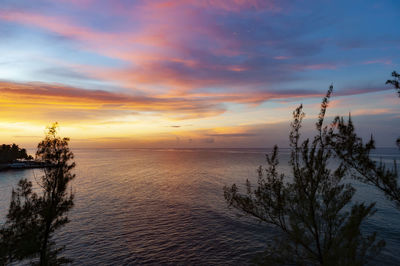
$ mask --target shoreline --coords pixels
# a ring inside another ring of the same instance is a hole
[[[0,164],[0,171],[11,170],[25,169],[44,168],[49,165],[43,162],[33,161],[18,161],[16,162]]]

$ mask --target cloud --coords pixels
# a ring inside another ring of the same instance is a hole
[[[219,87],[228,88],[257,89],[275,85],[285,81],[295,80],[299,78],[299,70],[308,71],[323,69],[337,69],[335,64],[306,59],[301,65],[292,61],[299,57],[304,57],[320,53],[325,41],[321,40],[304,40],[303,36],[318,29],[311,29],[304,18],[286,17],[293,27],[287,27],[286,23],[274,23],[246,13],[247,9],[265,12],[280,10],[286,4],[281,1],[236,0],[232,1],[205,0],[201,1],[140,1],[135,4],[127,4],[119,1],[107,7],[112,16],[122,20],[115,31],[108,31],[90,26],[79,19],[62,15],[56,16],[33,11],[11,10],[0,12],[0,19],[24,25],[28,27],[37,27],[56,34],[73,41],[78,48],[126,62],[124,67],[81,66],[81,74],[54,69],[50,72],[56,75],[65,75],[71,78],[82,78],[87,75],[95,79],[113,81],[125,88],[147,90],[149,86],[166,86],[169,90],[180,93],[200,88]],[[232,11],[221,22],[221,16],[213,14],[214,10]],[[141,26],[127,28],[123,25],[137,25]],[[98,5],[104,9],[108,6]],[[237,19],[238,11],[241,19]],[[90,1],[83,6],[90,5]]]
[[[368,60],[361,63],[367,65],[372,64],[377,64],[390,65],[394,64],[392,62],[392,60],[388,59],[377,59],[373,60]]]
[[[37,72],[39,73],[39,74],[47,76],[53,76],[59,79],[61,78],[66,79],[74,80],[91,81],[95,81],[95,80],[80,72],[67,67],[46,67],[48,68],[44,68]]]
[[[178,119],[197,118],[219,115],[226,110],[216,101],[210,103],[205,99],[169,98],[145,96],[138,96],[100,90],[89,90],[66,86],[59,84],[27,83],[0,82],[0,99],[2,106],[9,110],[13,109],[14,111],[30,109],[38,110],[52,109],[51,115],[59,115],[62,117],[75,116],[77,120],[85,117],[77,114],[83,111],[91,113],[95,117],[97,113],[126,113],[135,114],[135,112],[162,112]]]
[[[244,123],[249,115],[252,121],[261,121],[263,112],[276,119],[277,105],[288,107],[283,103],[324,96],[328,84],[333,80],[335,87],[334,95],[346,96],[380,92],[390,88],[376,85],[385,72],[390,73],[398,61],[396,54],[399,39],[395,33],[397,17],[391,4],[383,4],[385,20],[367,4],[361,6],[343,1],[311,1],[245,0],[147,0],[127,1],[62,0],[56,1],[39,0],[32,4],[27,2],[6,0],[0,9],[0,31],[7,41],[0,43],[0,53],[7,55],[0,64],[0,120],[4,123],[26,120],[44,122],[61,119],[77,123],[113,128],[131,123],[144,132],[159,124],[162,130],[179,134],[186,128],[176,120],[209,118],[193,122],[196,128],[214,123],[214,130],[210,129],[187,138],[194,143],[207,143],[211,146],[230,141],[242,142],[247,139],[258,143],[260,135],[256,129],[243,130],[233,129],[218,131],[215,127]],[[387,112],[385,103],[373,107],[383,115]],[[181,137],[180,145],[190,142]],[[368,110],[360,107],[360,115]],[[176,135],[167,137],[176,142]],[[111,130],[108,134],[121,134]],[[373,104],[370,99],[365,104]],[[279,122],[284,116],[280,113]]]
[[[286,100],[291,98],[308,97],[320,97],[324,94],[313,90],[302,89],[267,91],[254,91],[250,93],[246,91],[228,92],[215,92],[187,93],[180,95],[161,94],[139,95],[112,91],[83,89],[60,84],[34,83],[21,83],[0,81],[0,101],[3,107],[3,114],[21,116],[28,110],[33,110],[39,117],[55,120],[59,117],[70,120],[95,120],[114,117],[121,115],[140,115],[147,112],[157,113],[170,119],[177,120],[202,118],[221,115],[227,110],[225,104],[230,103],[252,105],[257,105],[269,100]],[[389,90],[389,87],[360,87],[356,88],[352,87],[336,91],[335,95],[344,96]],[[172,125],[176,128],[180,126]]]
[[[214,137],[252,137],[257,135],[250,133],[222,133],[220,134],[207,134],[207,136]]]
[[[254,10],[261,10],[266,11],[278,12],[282,11],[282,7],[279,5],[279,1],[269,0],[233,0],[229,1],[223,0],[191,0],[189,1],[185,1],[195,6],[206,8],[219,9],[226,11],[233,12],[237,12],[242,11],[247,9]]]
[[[338,65],[326,63],[322,63],[320,64],[301,65],[293,65],[292,67],[297,70],[327,70],[325,69],[333,70],[338,68]]]
[[[273,58],[277,60],[286,60],[291,58],[288,56],[274,56]]]
[[[376,92],[381,92],[391,90],[391,88],[387,86],[377,86],[365,85],[362,85],[358,86],[347,86],[334,91],[334,95],[341,96],[345,96],[358,95]]]
[[[215,142],[214,138],[203,138],[205,139],[200,139],[200,141],[204,143],[211,144]]]

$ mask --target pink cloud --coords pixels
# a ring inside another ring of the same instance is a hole
[[[277,1],[265,0],[192,0],[189,2],[193,5],[196,5],[201,7],[205,7],[221,9],[227,11],[235,12],[240,11],[245,9],[266,10],[270,11],[277,12],[281,11],[283,9],[278,5]]]
[[[332,70],[337,69],[337,65],[336,64],[322,63],[320,64],[312,64],[296,65],[292,66],[293,69],[300,70],[325,70],[327,69]]]
[[[189,51],[182,43],[187,41],[181,39],[183,35],[188,40],[197,35],[203,38],[210,38],[217,44],[210,53],[237,55],[237,53],[232,51],[226,51],[223,47],[227,45],[223,39],[219,38],[218,33],[203,27],[199,27],[191,24],[198,25],[202,23],[200,18],[196,19],[196,14],[182,10],[172,10],[166,13],[160,12],[151,8],[151,3],[137,8],[130,16],[144,20],[146,25],[138,29],[132,31],[114,32],[103,32],[79,25],[68,18],[51,16],[28,12],[10,11],[0,11],[0,19],[18,23],[33,27],[38,27],[61,35],[67,38],[79,41],[78,45],[83,49],[96,52],[103,55],[130,62],[135,65],[143,63],[148,64],[152,64],[156,61],[165,61],[178,62],[193,66],[197,63],[194,60],[186,58]],[[232,66],[233,71],[237,71],[239,66]],[[182,23],[182,20],[192,21],[189,23]]]
[[[286,60],[292,58],[288,56],[275,56],[274,59],[279,60]]]
[[[153,7],[151,8],[159,9],[174,8],[189,5],[196,7],[227,11],[230,12],[236,12],[241,11],[246,9],[261,10],[265,10],[274,12],[278,12],[282,10],[281,6],[279,6],[278,1],[272,0],[172,0],[163,0],[159,1],[147,2],[146,5]]]
[[[361,64],[369,65],[370,64],[377,64],[392,65],[392,61],[388,59],[377,59],[375,60],[371,60],[365,61]]]
[[[94,5],[96,0],[54,0],[60,3],[67,4],[72,4],[79,7],[84,9],[88,8],[93,5]]]
[[[219,62],[221,57],[229,59],[242,54],[240,40],[218,28],[200,12],[199,8],[212,8],[224,10],[247,8],[263,8],[276,10],[274,1],[246,1],[242,0],[226,1],[211,0],[207,1],[144,1],[134,6],[127,7],[118,1],[112,3],[110,10],[115,15],[119,15],[130,25],[140,24],[140,27],[127,28],[121,31],[107,32],[80,25],[77,21],[70,18],[59,16],[50,16],[37,13],[13,11],[0,11],[0,19],[22,24],[31,27],[38,27],[76,41],[75,43],[79,48],[105,56],[118,59],[126,62],[128,66],[121,68],[101,68],[94,66],[81,66],[80,70],[92,77],[102,80],[113,81],[126,88],[133,88],[144,87],[150,84],[168,86],[175,91],[189,91],[195,88],[225,84],[231,86],[237,86],[239,78],[234,76],[235,73],[246,75],[251,72],[251,68],[239,62],[225,63]],[[205,40],[209,43],[200,49],[197,45]],[[93,2],[88,1],[81,4],[85,7]]]

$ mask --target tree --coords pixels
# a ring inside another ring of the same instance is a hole
[[[387,79],[386,84],[392,84],[397,91],[400,98],[400,74],[399,74],[395,71],[393,71],[392,74],[393,80],[388,80]],[[398,147],[400,148],[400,137],[399,137],[396,142]]]
[[[345,163],[350,170],[352,178],[374,186],[385,194],[388,199],[395,203],[396,207],[400,210],[400,188],[398,184],[398,171],[395,163],[393,168],[389,168],[381,162],[377,162],[370,158],[370,152],[375,149],[375,142],[372,136],[368,142],[364,144],[362,138],[357,136],[351,117],[346,121],[341,117],[336,117],[333,123],[336,129],[330,132],[329,140],[329,144],[335,152],[337,157]]]
[[[37,255],[40,242],[39,235],[40,230],[39,225],[40,225],[39,214],[40,210],[37,208],[40,206],[37,194],[32,193],[32,183],[24,179],[20,180],[16,189],[12,191],[11,201],[6,223],[4,227],[0,231],[0,265],[4,265],[11,262],[33,258]]]
[[[400,98],[400,74],[395,71],[393,71],[391,75],[392,75],[393,79],[392,80],[388,80],[387,79],[386,84],[392,84],[397,91],[399,95]]]
[[[33,159],[31,155],[27,156],[26,149],[20,149],[18,145],[14,144],[10,145],[2,144],[0,147],[0,163],[10,163],[18,159],[29,159],[27,160]]]
[[[396,161],[393,168],[389,168],[381,162],[379,163],[370,158],[370,152],[375,149],[375,142],[372,136],[370,140],[364,144],[363,140],[356,134],[354,126],[350,116],[347,121],[342,117],[336,117],[333,122],[332,130],[329,133],[329,145],[335,152],[337,157],[345,163],[351,169],[351,176],[355,179],[374,186],[382,192],[388,199],[394,203],[398,210],[400,210],[400,187],[398,183],[398,170],[397,172]],[[400,90],[399,81],[400,75],[395,70],[391,75],[395,78],[392,80],[388,80],[385,84],[392,84],[398,90],[400,98]],[[400,137],[397,140],[397,144],[400,148]]]
[[[1,237],[0,248],[2,262],[5,263],[27,259],[39,258],[39,265],[57,265],[69,262],[70,260],[58,255],[65,247],[56,247],[55,242],[53,238],[54,232],[69,222],[67,214],[69,210],[73,207],[73,201],[74,195],[72,191],[68,191],[68,184],[76,176],[70,172],[75,167],[75,163],[71,162],[74,157],[68,146],[69,138],[60,138],[57,134],[58,123],[56,123],[49,127],[44,140],[39,143],[36,155],[37,159],[42,161],[47,165],[44,169],[44,175],[38,180],[38,184],[41,190],[39,194],[32,191],[32,182],[23,179],[18,184],[17,189],[12,191],[12,196],[9,210],[5,224],[0,232]]]
[[[328,146],[327,140],[329,133],[328,128],[323,126],[325,114],[333,87],[331,86],[322,102],[320,112],[316,127],[317,133],[312,140],[307,139],[300,143],[300,130],[304,116],[301,105],[294,111],[290,134],[291,156],[290,162],[291,170],[291,177],[279,171],[278,149],[276,145],[271,155],[267,157],[267,168],[258,167],[258,186],[254,188],[250,181],[246,181],[247,193],[242,195],[235,184],[224,188],[224,195],[229,205],[243,212],[279,229],[282,237],[275,239],[275,243],[267,249],[260,262],[268,265],[277,264],[320,265],[363,265],[372,257],[379,253],[384,244],[384,240],[376,241],[376,232],[366,236],[361,231],[361,227],[366,218],[374,214],[374,204],[351,203],[355,190],[351,184],[345,182],[348,167],[341,161],[336,167],[333,161],[334,153]]]

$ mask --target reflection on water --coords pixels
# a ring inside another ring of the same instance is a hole
[[[57,240],[67,246],[66,254],[75,259],[74,264],[131,264],[135,263],[168,264],[247,264],[256,253],[263,251],[266,242],[275,234],[274,230],[248,217],[237,217],[237,212],[228,209],[223,197],[222,187],[233,183],[242,184],[246,178],[252,179],[256,177],[256,167],[264,163],[266,149],[166,150],[75,150],[77,178],[73,182],[73,188],[76,193],[75,207],[70,214],[71,222],[58,235]],[[398,247],[400,232],[400,226],[397,222],[400,216],[382,196],[368,186],[358,184],[357,200],[377,200],[378,213],[368,221],[365,230],[376,230],[386,239],[388,247],[379,260],[387,265],[400,263],[396,253]],[[23,177],[32,178],[40,174],[40,170],[0,172],[0,216],[3,221],[7,211],[11,188]],[[389,162],[400,153],[387,150],[376,154]],[[284,167],[288,157],[284,150],[281,161]]]

